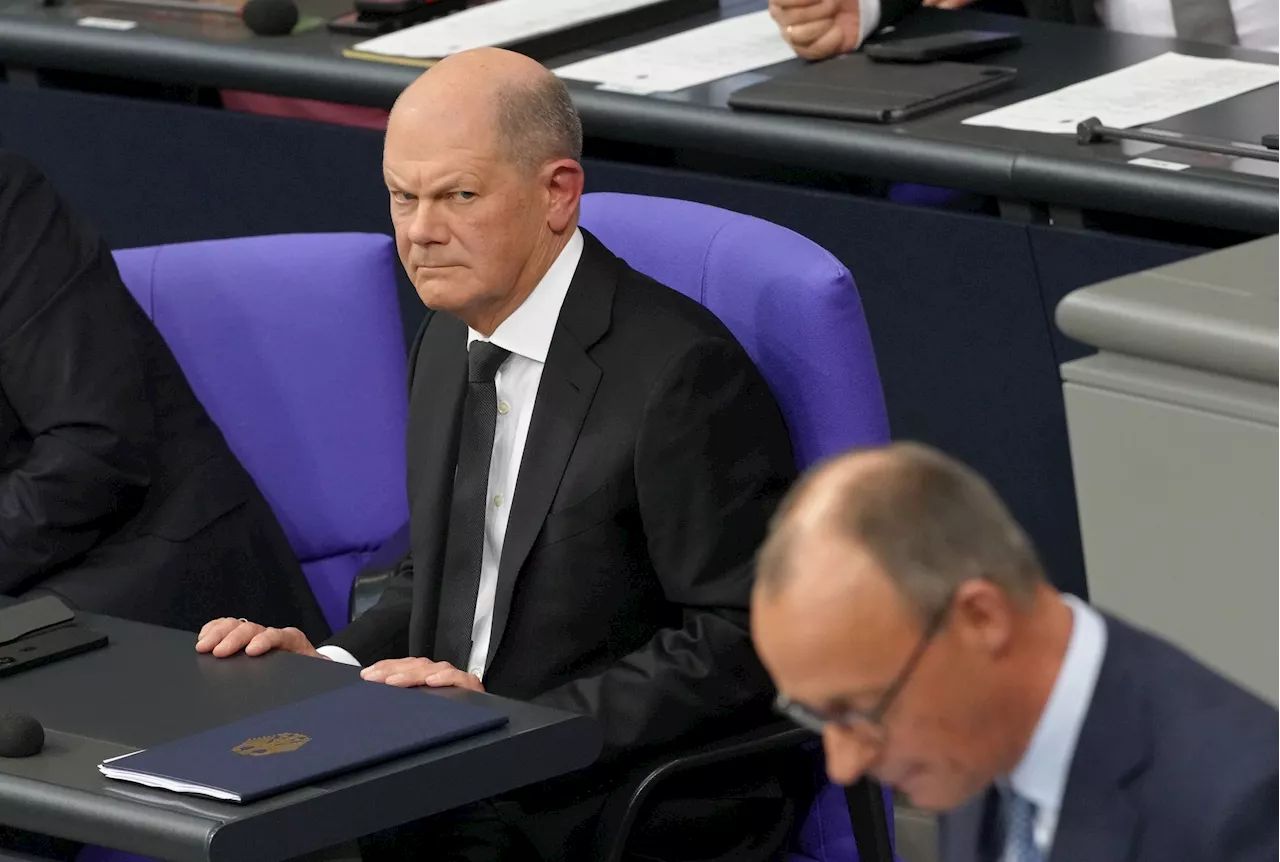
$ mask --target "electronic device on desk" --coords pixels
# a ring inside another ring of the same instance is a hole
[[[869,42],[863,48],[864,55],[878,62],[909,63],[923,63],[939,60],[951,60],[978,56],[1019,47],[1022,41],[1020,35],[1015,33],[971,30],[963,30],[930,36]]]
[[[395,31],[466,8],[468,0],[355,0],[355,7],[353,11],[333,19],[327,23],[328,29],[334,32],[366,36],[372,36]]]
[[[1012,85],[1016,78],[1016,69],[944,62],[920,64],[877,63],[861,53],[842,55],[738,90],[730,95],[728,102],[735,109],[880,123],[894,123],[912,119],[948,106],[964,103]]]
[[[108,641],[106,636],[76,625],[74,612],[56,597],[48,596],[13,605],[0,609],[0,678],[105,646]]]

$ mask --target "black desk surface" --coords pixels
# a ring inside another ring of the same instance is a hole
[[[47,740],[44,752],[27,760],[0,759],[0,817],[7,825],[180,862],[275,862],[590,765],[600,750],[599,731],[590,719],[490,696],[461,692],[421,695],[467,697],[509,715],[508,727],[250,804],[238,805],[160,791],[101,777],[96,765],[107,758],[168,741],[353,682],[359,672],[352,667],[289,655],[221,660],[195,654],[191,634],[107,618],[85,617],[86,624],[111,636],[110,647],[0,680],[0,707],[32,713],[45,725]]]
[[[960,27],[1019,30],[1025,41],[1020,50],[983,61],[1018,67],[1020,84],[977,105],[962,106],[911,122],[887,127],[730,111],[725,101],[732,90],[800,65],[797,60],[672,94],[643,97],[597,91],[585,84],[572,85],[588,137],[751,158],[860,176],[941,185],[1011,199],[1116,212],[1259,233],[1274,233],[1279,212],[1275,163],[1215,158],[1197,160],[1191,169],[1175,173],[1126,164],[1150,146],[1108,143],[1079,148],[1072,138],[965,126],[959,120],[988,108],[1018,101],[1170,51],[1277,63],[1275,54],[1113,33],[976,13],[924,10],[898,26],[898,36],[920,35]],[[387,107],[420,69],[344,58],[340,51],[360,40],[331,34],[321,27],[287,38],[254,37],[227,16],[152,13],[86,0],[65,8],[42,9],[36,0],[0,0],[0,64],[41,69],[58,69]],[[1277,130],[1277,89],[1273,86],[1156,125],[1162,128],[1251,142]],[[722,11],[601,45],[593,50],[546,60],[552,66],[641,42],[723,16],[764,7],[763,0],[722,0]],[[136,30],[121,33],[74,25],[84,15],[136,18],[143,23]],[[301,0],[303,13],[330,17],[351,7],[347,0]]]

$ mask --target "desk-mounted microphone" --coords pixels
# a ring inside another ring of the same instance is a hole
[[[1267,139],[1263,138],[1264,147],[1200,138],[1160,129],[1124,129],[1108,127],[1102,124],[1098,118],[1094,117],[1080,122],[1077,127],[1077,144],[1085,145],[1108,140],[1126,140],[1160,144],[1168,147],[1271,161],[1280,161],[1280,157],[1274,149],[1267,146]]]
[[[299,20],[298,9],[293,0],[248,0],[241,6],[231,6],[195,0],[94,0],[95,4],[100,3],[151,9],[186,12],[222,14],[241,18],[250,31],[258,35],[267,36],[289,35]],[[43,0],[45,5],[57,5],[60,0]]]
[[[0,714],[0,758],[21,758],[33,756],[42,750],[45,740],[43,726],[33,717],[25,713],[9,712]]]

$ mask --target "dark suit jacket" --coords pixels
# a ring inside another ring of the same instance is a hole
[[[83,609],[194,630],[214,616],[246,614],[266,622],[298,625],[321,636],[328,633],[298,564],[269,508],[192,392],[169,349],[123,285],[108,249],[91,229],[78,220],[36,167],[16,154],[0,151],[0,593],[17,595],[33,589],[54,592]]]
[[[742,347],[714,316],[692,300],[634,271],[586,233],[584,252],[562,308],[544,368],[504,542],[485,683],[490,692],[595,716],[604,732],[606,760],[647,753],[760,723],[772,689],[749,641],[747,615],[753,555],[772,512],[795,475],[789,438],[776,401]],[[412,551],[380,603],[332,639],[364,663],[400,656],[432,656],[435,645],[444,548],[467,366],[467,327],[452,316],[435,313],[420,332],[411,360],[412,390],[407,439]]]
[[[1049,862],[1273,862],[1277,859],[1277,764],[1279,756],[1276,709],[1228,682],[1167,643],[1108,616],[1106,654],[1068,776]],[[943,820],[941,862],[975,862],[995,858],[982,852],[991,842],[995,795],[990,793]]]
[[[1094,0],[1014,0],[1013,5],[1022,7],[1028,16],[1035,19],[1059,23],[1096,26],[1100,25]],[[921,0],[882,0],[879,27],[889,26],[896,23],[922,5]]]

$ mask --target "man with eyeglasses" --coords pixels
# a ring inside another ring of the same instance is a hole
[[[850,784],[866,772],[907,794],[921,808],[943,812],[941,851],[943,862],[1260,862],[1277,859],[1277,711],[1169,645],[1052,588],[1028,539],[989,486],[967,467],[922,445],[902,444],[843,455],[804,477],[779,510],[760,556],[752,606],[753,638],[778,688],[780,711],[822,736],[831,779]]]

